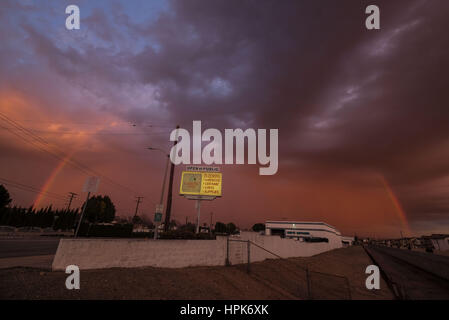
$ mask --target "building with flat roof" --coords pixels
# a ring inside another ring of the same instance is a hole
[[[265,226],[265,235],[279,236],[282,238],[288,238],[308,242],[328,242],[340,246],[342,245],[342,240],[341,233],[334,227],[323,222],[295,221],[266,221]]]
[[[355,237],[346,236],[342,236],[341,239],[343,246],[345,247],[353,245],[355,240]]]

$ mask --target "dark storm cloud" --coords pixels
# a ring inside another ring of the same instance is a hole
[[[191,120],[202,120],[204,127],[227,128],[243,127],[264,128],[280,128],[280,170],[276,177],[294,179],[307,173],[343,179],[349,176],[362,185],[371,183],[362,175],[367,171],[387,178],[411,218],[441,217],[449,211],[449,204],[441,199],[448,196],[447,184],[434,182],[449,177],[449,91],[446,87],[448,83],[449,57],[448,22],[449,4],[446,0],[376,1],[381,10],[381,31],[365,30],[365,6],[373,3],[366,1],[236,1],[173,0],[157,19],[150,19],[145,23],[137,23],[118,5],[112,5],[113,10],[94,9],[83,21],[83,33],[66,33],[58,37],[24,21],[19,28],[6,20],[0,22],[0,34],[7,39],[8,46],[0,47],[0,68],[10,73],[2,72],[0,79],[4,81],[15,79],[27,64],[14,69],[15,77],[11,74],[11,56],[35,59],[33,68],[42,68],[44,74],[57,74],[63,81],[52,84],[56,91],[70,87],[80,96],[89,91],[97,98],[89,108],[105,110],[133,123],[160,122],[167,126],[178,123],[190,130]],[[28,36],[23,43],[28,53],[17,50],[16,38],[21,31]],[[119,150],[128,150],[128,143],[111,138],[109,143]],[[168,144],[168,132],[144,143]],[[24,79],[28,87],[32,87],[31,80]],[[16,10],[8,0],[9,10]]]
[[[35,53],[41,57],[43,62],[48,63],[53,69],[66,78],[74,80],[77,79],[81,82],[89,79],[96,82],[103,81],[114,82],[131,81],[129,72],[127,72],[126,61],[122,54],[111,54],[109,48],[95,47],[91,45],[82,46],[80,50],[78,45],[78,50],[70,46],[67,48],[60,48],[48,37],[40,33],[30,26],[24,24],[23,28],[28,34],[30,43],[33,48]],[[101,37],[106,37],[109,35],[104,33],[102,28],[100,32]],[[75,45],[78,39],[68,39]],[[94,15],[93,19],[98,17]]]
[[[309,154],[314,161],[326,160],[338,165],[375,167],[382,169],[394,179],[409,181],[435,178],[447,175],[449,167],[444,159],[448,158],[449,126],[449,98],[446,72],[449,68],[449,41],[444,32],[448,28],[447,15],[449,7],[448,3],[418,2],[423,4],[411,10],[404,10],[398,13],[397,23],[379,35],[378,39],[370,42],[350,56],[351,61],[345,64],[345,69],[339,73],[341,77],[335,85],[353,91],[330,97],[336,99],[328,104],[340,107],[323,118],[331,124],[321,130],[324,135],[333,137],[335,144],[319,152]],[[347,99],[343,104],[338,98]]]
[[[162,85],[165,98],[175,112],[181,114],[194,112],[195,116],[210,117],[216,113],[239,117],[247,111],[252,121],[264,124],[281,125],[285,128],[296,125],[295,116],[302,117],[316,108],[317,99],[340,63],[347,57],[347,53],[365,37],[363,5],[348,3],[343,5],[327,1],[241,1],[238,6],[228,1],[173,1],[173,14],[162,15],[155,25],[151,25],[144,33],[157,39],[158,48],[149,47],[136,57],[135,66],[140,72],[142,80]],[[213,87],[214,78],[221,80],[228,85],[228,90]],[[389,3],[384,9],[399,10]]]
[[[297,167],[296,161],[335,170],[373,170],[387,177],[389,181],[400,189],[401,185],[420,183],[449,175],[448,157],[449,153],[449,94],[447,76],[449,68],[449,40],[447,36],[449,5],[446,1],[378,1],[382,18],[380,31],[367,31],[364,27],[364,9],[368,3],[317,1],[243,1],[238,4],[228,1],[172,1],[173,12],[160,17],[156,24],[144,31],[158,42],[157,48],[148,47],[135,58],[134,65],[143,81],[158,85],[174,117],[180,122],[201,119],[211,126],[237,126],[280,128],[281,162]],[[436,212],[442,212],[449,207],[445,204],[436,204]],[[410,208],[412,212],[421,211]]]

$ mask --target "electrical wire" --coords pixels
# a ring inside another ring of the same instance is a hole
[[[52,192],[41,190],[35,187],[3,178],[0,178],[0,182],[5,185],[19,189],[25,191],[33,192],[34,193],[43,194],[48,197],[63,201],[67,200],[66,196],[62,195]]]
[[[51,147],[50,143],[38,135],[26,128],[21,125],[0,112],[0,119],[1,119],[18,130],[22,135],[21,135],[9,128],[5,129],[18,137],[22,140],[30,144],[44,152],[52,156],[61,161],[67,158],[67,154],[56,146],[52,146],[57,152],[48,148]],[[131,193],[134,195],[139,193],[132,189],[128,187],[116,182],[110,178],[104,175],[73,159],[68,159],[67,162],[68,164],[77,169],[88,175],[92,174],[100,177],[106,182],[113,186],[118,187]]]

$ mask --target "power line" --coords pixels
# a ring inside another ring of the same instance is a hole
[[[68,164],[83,172],[88,175],[92,174],[100,177],[104,180],[111,185],[124,189],[131,193],[136,194],[137,192],[128,187],[114,181],[110,178],[104,175],[73,159],[68,159],[68,155],[56,146],[54,144],[52,148],[56,149],[63,157],[52,150],[48,150],[48,146],[51,146],[50,143],[38,135],[1,113],[0,114],[0,119],[1,119],[14,127],[29,138],[25,137],[10,129],[6,128],[9,131],[21,139],[39,149],[51,155],[57,159],[61,161],[66,160]]]
[[[102,125],[107,125],[111,126],[111,123],[97,122],[75,121],[56,121],[46,120],[26,119],[10,119],[17,122],[23,122],[44,123],[59,124],[64,123],[62,124],[87,125],[91,125],[95,126]],[[128,125],[135,127],[161,128],[165,128],[172,129],[173,125],[169,123],[163,123],[160,121],[158,121],[158,124],[146,123],[141,123],[129,121],[110,121],[115,124]]]
[[[63,201],[66,200],[66,197],[62,195],[55,193],[38,189],[38,188],[28,185],[13,181],[8,179],[2,178],[0,178],[0,182],[11,187],[12,187],[25,191],[41,194],[43,194],[48,197]]]
[[[21,183],[7,179],[3,178],[0,178],[1,181],[6,184],[13,184],[23,188],[28,188],[33,190],[39,193],[44,193],[50,196],[57,197],[64,199],[66,198],[63,195],[56,193],[48,191],[43,190],[32,186]]]
[[[46,130],[30,129],[28,129],[34,133],[54,134],[63,135],[97,135],[101,136],[102,135],[118,135],[133,136],[137,136],[141,135],[146,136],[166,135],[171,132],[170,131],[158,132],[110,132],[92,131],[88,132],[84,131],[52,131]],[[14,129],[10,127],[10,128],[4,126],[0,126],[1,129],[6,129],[4,130],[12,129]]]

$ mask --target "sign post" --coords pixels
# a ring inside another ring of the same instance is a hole
[[[160,223],[162,219],[163,204],[157,204],[156,207],[154,218],[155,228],[154,235],[154,239],[156,240],[158,236],[158,230]]]
[[[200,214],[201,200],[199,199],[196,200],[197,216],[197,220],[196,231],[197,235],[199,233],[200,219]]]
[[[191,200],[196,200],[197,218],[196,233],[199,233],[200,223],[200,218],[201,200],[213,200],[218,197],[222,197],[222,175],[218,167],[187,166],[187,171],[183,171],[182,173],[180,189],[180,194]]]
[[[74,236],[75,238],[78,236],[78,232],[86,209],[91,192],[96,192],[98,188],[99,182],[99,177],[88,177],[86,181],[83,188],[83,192],[88,192],[87,196],[86,201],[83,207],[79,222]]]

